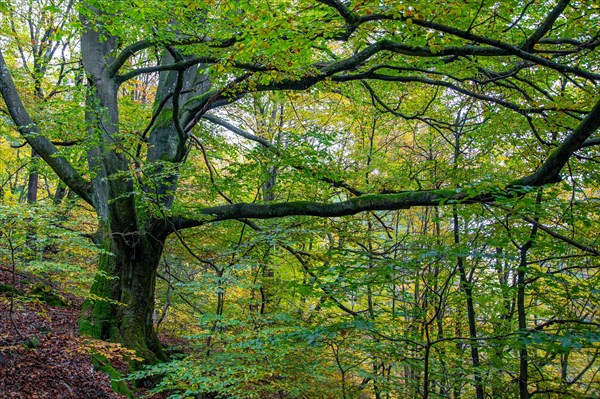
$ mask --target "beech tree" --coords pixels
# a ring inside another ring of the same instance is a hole
[[[99,219],[95,242],[103,249],[92,294],[103,299],[85,302],[81,329],[99,338],[116,340],[137,351],[148,363],[165,358],[153,328],[154,292],[157,269],[166,238],[177,231],[226,220],[270,219],[298,215],[337,217],[371,211],[488,203],[527,196],[539,187],[558,183],[567,164],[599,145],[600,105],[598,98],[600,28],[597,5],[587,2],[555,1],[533,2],[507,1],[430,2],[344,1],[339,0],[254,2],[246,1],[202,2],[190,0],[103,1],[84,0],[79,5],[80,50],[86,81],[85,121],[86,137],[79,145],[87,152],[87,167],[76,164],[59,149],[26,109],[2,49],[0,53],[0,91],[15,128],[65,185],[94,209]],[[439,110],[450,107],[460,97],[470,98],[497,139],[494,145],[502,149],[504,139],[517,142],[513,147],[530,148],[537,162],[508,176],[495,176],[485,181],[468,180],[426,189],[386,185],[378,188],[340,173],[330,173],[300,159],[286,163],[288,168],[345,193],[342,200],[322,203],[308,200],[235,202],[224,194],[219,204],[198,197],[196,208],[178,207],[181,170],[202,142],[199,123],[213,123],[263,147],[273,158],[285,158],[287,149],[241,129],[218,113],[253,92],[298,91],[329,92],[355,102],[360,97],[382,112],[432,128],[448,123],[439,119]],[[158,74],[153,107],[148,111],[146,128],[139,132],[122,131],[124,87],[139,78]],[[591,245],[574,243],[579,250],[598,253]],[[427,101],[419,101],[414,93],[431,93]]]

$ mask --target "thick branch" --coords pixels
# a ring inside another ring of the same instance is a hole
[[[236,219],[261,219],[278,218],[297,215],[325,217],[335,217],[353,215],[361,212],[377,210],[390,210],[405,209],[415,206],[429,206],[440,205],[450,200],[458,200],[463,196],[455,190],[428,190],[424,191],[409,191],[395,194],[365,195],[352,198],[346,201],[335,203],[321,203],[305,201],[299,201],[269,204],[237,204],[209,207],[201,210],[200,214],[206,216],[197,220],[182,218],[174,218],[170,221],[172,228],[179,229],[193,227],[216,221]]]
[[[397,17],[393,15],[381,14],[369,14],[371,15],[361,16],[357,25],[371,21],[390,20],[394,20],[407,21],[409,18],[413,24],[427,29],[431,29],[460,38],[470,42],[490,46],[484,47],[475,45],[463,47],[472,49],[477,52],[470,55],[513,55],[520,58],[565,74],[570,73],[583,78],[593,80],[600,80],[600,74],[588,71],[554,61],[531,53],[513,45],[505,42],[488,37],[475,34],[470,31],[466,31],[450,26],[430,21],[401,16]],[[467,54],[456,54],[459,55],[469,55]],[[550,20],[549,16],[546,20]],[[440,51],[447,51],[443,49]]]
[[[206,43],[218,48],[229,46],[235,42],[235,39],[223,40],[216,40],[206,37],[202,38],[192,37],[181,37],[167,42],[154,39],[147,39],[136,42],[124,48],[114,60],[107,67],[106,71],[109,77],[116,77],[119,71],[128,60],[138,52],[153,46],[170,46],[187,45],[199,43]],[[144,73],[142,67],[137,74]],[[133,77],[128,74],[122,76],[129,76],[128,78]],[[121,81],[128,80],[121,77]]]
[[[527,39],[523,47],[526,51],[531,51],[533,47],[552,27],[557,18],[560,16],[567,6],[571,0],[561,0],[549,14],[532,35],[532,36]]]
[[[107,68],[107,73],[109,77],[115,77],[121,67],[126,63],[128,59],[134,55],[139,51],[143,50],[152,46],[155,44],[154,40],[142,40],[128,46],[124,48],[121,52],[115,59]]]
[[[344,5],[342,1],[338,0],[316,0],[321,3],[329,6],[335,8],[340,15],[345,19],[348,24],[352,24],[357,21],[358,17],[350,10]]]
[[[523,187],[537,187],[560,181],[559,174],[575,151],[600,127],[600,100],[575,130],[551,153],[543,164],[532,174],[516,180],[504,187],[498,187],[494,190],[467,194],[463,189],[444,189],[402,192],[390,194],[364,195],[335,203],[320,203],[304,201],[270,204],[232,204],[205,208],[199,212],[201,216],[196,219],[181,218],[177,217],[165,221],[164,229],[167,234],[175,230],[193,227],[216,221],[236,219],[259,219],[278,218],[297,215],[323,217],[335,217],[346,216],[368,211],[406,209],[417,206],[437,206],[456,203],[492,203],[499,197],[513,197],[522,195],[527,192]]]
[[[219,61],[212,57],[198,57],[182,61],[176,62],[171,64],[146,67],[138,68],[130,71],[124,74],[116,76],[116,80],[118,83],[122,83],[139,75],[143,74],[159,72],[164,71],[182,71],[195,65],[205,63],[214,63]]]
[[[54,171],[65,184],[84,200],[92,205],[91,185],[75,169],[69,162],[46,137],[41,135],[38,127],[32,120],[29,114],[25,108],[15,87],[14,82],[0,50],[0,91],[12,119],[23,137]]]
[[[574,153],[584,145],[589,138],[600,126],[600,99],[592,110],[571,134],[548,156],[546,160],[534,173],[515,182],[516,185],[527,186],[538,186],[549,183],[554,183],[560,180],[559,173]]]
[[[485,44],[505,51],[524,60],[530,61],[557,71],[563,73],[570,73],[583,78],[593,80],[600,80],[600,74],[587,71],[568,65],[559,63],[543,57],[535,55],[507,43],[491,38],[478,35],[452,27],[430,21],[420,20],[413,20],[413,24],[423,27],[446,33],[460,38],[478,43]]]

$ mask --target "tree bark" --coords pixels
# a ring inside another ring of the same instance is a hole
[[[116,46],[116,38],[98,29],[91,29],[87,20],[83,19],[84,29],[81,40],[82,57],[89,84],[86,108],[86,122],[89,136],[95,138],[96,145],[88,151],[88,166],[94,172],[92,201],[101,224],[95,240],[102,250],[99,262],[99,272],[91,291],[91,298],[84,303],[81,324],[82,331],[98,338],[117,341],[132,349],[147,362],[151,363],[165,358],[152,325],[152,317],[154,306],[154,292],[156,273],[166,236],[152,229],[152,221],[137,213],[134,192],[135,188],[129,163],[120,147],[118,104],[117,99],[118,83],[108,67],[113,60],[111,55]]]
[[[99,261],[99,272],[91,290],[92,298],[83,303],[80,327],[83,332],[96,338],[119,342],[132,349],[149,364],[166,358],[156,335],[153,325],[154,293],[157,270],[164,246],[164,239],[149,232],[134,232],[128,235],[115,234],[105,227],[98,235],[99,246],[103,249]]]

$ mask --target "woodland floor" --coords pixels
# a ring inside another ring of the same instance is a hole
[[[99,351],[112,358],[111,363],[117,369],[126,369],[127,365],[119,359],[119,349],[105,345],[100,341],[89,341],[78,334],[78,320],[82,299],[69,294],[57,291],[39,278],[17,274],[14,286],[16,292],[11,320],[10,308],[13,274],[8,268],[0,266],[0,398],[47,399],[71,398],[76,399],[126,399],[125,395],[114,393],[108,375],[95,369],[92,363],[90,354]],[[39,294],[40,287],[51,287],[51,294],[45,297]],[[136,391],[136,397],[157,399],[163,396],[144,396],[144,392]]]

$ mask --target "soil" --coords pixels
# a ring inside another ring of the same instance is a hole
[[[118,370],[127,370],[127,365],[118,346],[84,338],[78,334],[78,320],[82,299],[61,291],[54,287],[47,285],[39,277],[16,274],[13,292],[13,272],[9,269],[0,265],[0,350],[0,398],[47,399],[124,399],[128,397],[113,392],[108,375],[95,369],[92,363],[92,355],[100,353]],[[140,398],[144,392],[138,392]]]

